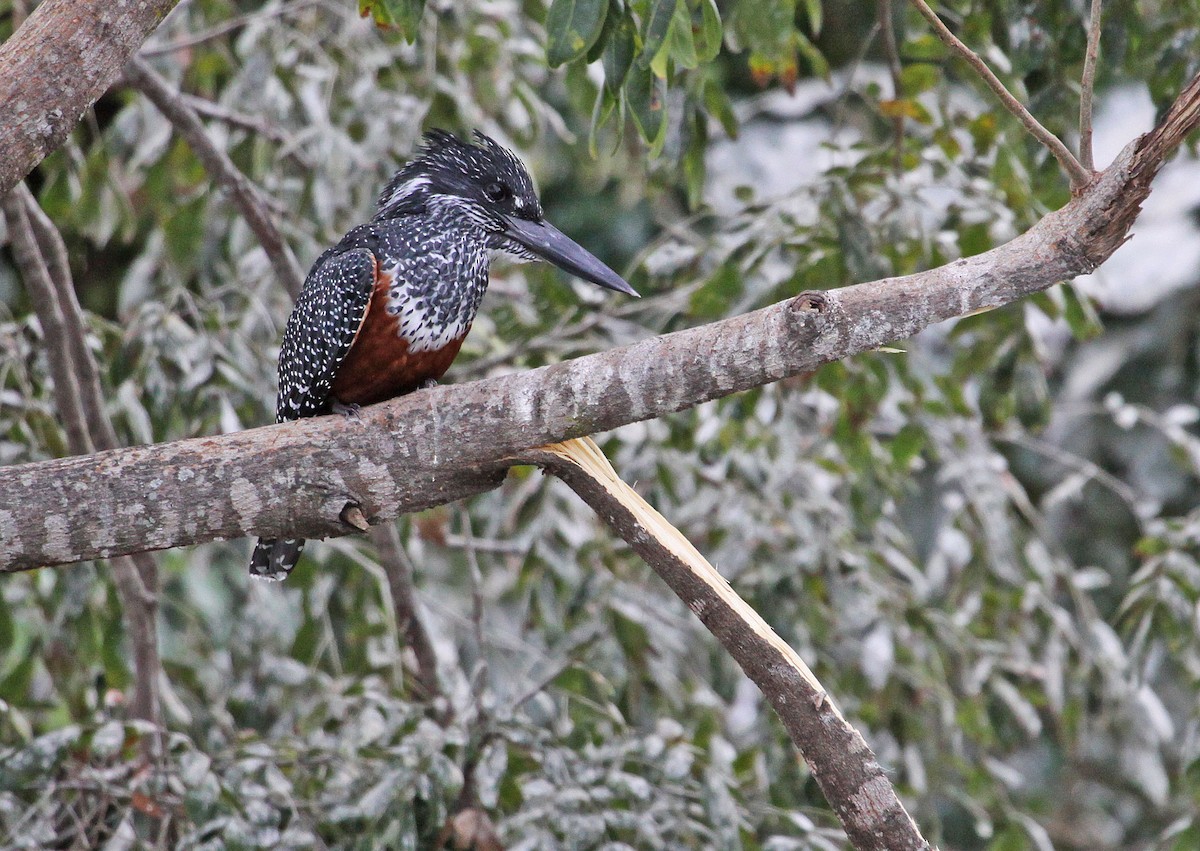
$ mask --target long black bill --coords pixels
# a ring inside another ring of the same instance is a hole
[[[597,258],[546,221],[535,222],[515,217],[505,216],[506,234],[543,259],[576,276],[603,287],[637,297],[638,293],[619,275]]]

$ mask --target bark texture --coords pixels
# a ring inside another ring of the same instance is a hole
[[[685,409],[725,395],[769,383],[910,336],[935,322],[1010,302],[1096,268],[1124,241],[1163,159],[1200,121],[1200,76],[1189,84],[1158,128],[1135,141],[1078,197],[1005,246],[922,273],[802,296],[744,315],[528,372],[428,390],[365,409],[359,420],[325,417],[231,434],[17,466],[0,470],[0,492],[9,496],[0,512],[0,570],[11,571],[249,535],[319,538],[358,531],[342,517],[347,505],[357,505],[372,523],[476,493],[498,484],[511,460],[525,450]]]
[[[0,48],[0,196],[4,195],[48,154],[61,145],[82,115],[116,79],[124,64],[179,0],[45,0]]]

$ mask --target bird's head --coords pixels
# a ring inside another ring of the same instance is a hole
[[[637,296],[636,292],[613,270],[546,221],[528,170],[512,152],[480,132],[475,133],[476,144],[468,143],[445,131],[435,130],[426,134],[421,154],[396,173],[379,198],[376,221],[407,215],[450,214],[465,218],[485,232],[490,249],[530,260],[542,259],[596,285]]]

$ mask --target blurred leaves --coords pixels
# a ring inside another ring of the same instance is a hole
[[[614,465],[676,523],[808,661],[870,741],[932,842],[961,849],[1194,847],[1199,786],[1200,414],[1197,269],[1187,283],[1169,292],[1131,275],[1119,292],[1147,294],[1142,308],[1100,298],[1095,279],[1055,288],[1030,301],[961,319],[881,351],[605,437]],[[130,675],[123,624],[105,566],[8,576],[0,586],[0,845],[131,843],[165,829],[177,847],[348,847],[368,836],[395,847],[432,847],[454,815],[482,809],[509,847],[839,849],[846,840],[769,710],[685,608],[563,486],[519,470],[497,492],[399,524],[439,659],[447,706],[422,706],[373,552],[358,538],[318,544],[284,588],[248,586],[243,541],[166,553],[161,618],[169,747],[161,766],[143,771],[122,701]],[[185,91],[274,129],[209,119],[209,133],[268,195],[298,256],[308,261],[372,212],[375,195],[427,127],[478,128],[512,141],[535,171],[549,218],[636,280],[646,299],[620,305],[541,266],[501,267],[451,380],[535,367],[821,289],[921,270],[992,249],[1068,200],[1064,178],[905,6],[895,8],[901,71],[896,91],[870,14],[820,2],[556,2],[540,4],[269,3],[232,21],[227,3],[183,5],[154,38],[157,66]],[[251,234],[154,109],[126,93],[110,94],[35,176],[40,200],[64,233],[113,417],[126,443],[211,434],[270,422],[276,345],[289,306]],[[939,10],[1050,128],[1071,139],[1083,45],[1081,6],[953,1]],[[51,398],[42,338],[6,254],[0,256],[0,464],[54,457],[65,450]],[[1187,4],[1116,4],[1106,5],[1100,105],[1133,88],[1160,108],[1195,70],[1196,11]],[[1184,245],[1177,230],[1160,244],[1150,216],[1129,248]],[[1152,199],[1190,182],[1165,170]]]
[[[609,0],[553,0],[546,17],[547,40],[547,61],[552,68],[584,56],[596,42],[604,27]]]

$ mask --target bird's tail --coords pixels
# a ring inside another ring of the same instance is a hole
[[[249,568],[250,575],[256,578],[271,581],[279,581],[285,579],[295,566],[305,546],[305,540],[292,538],[281,539],[271,538],[259,538],[253,552]]]

